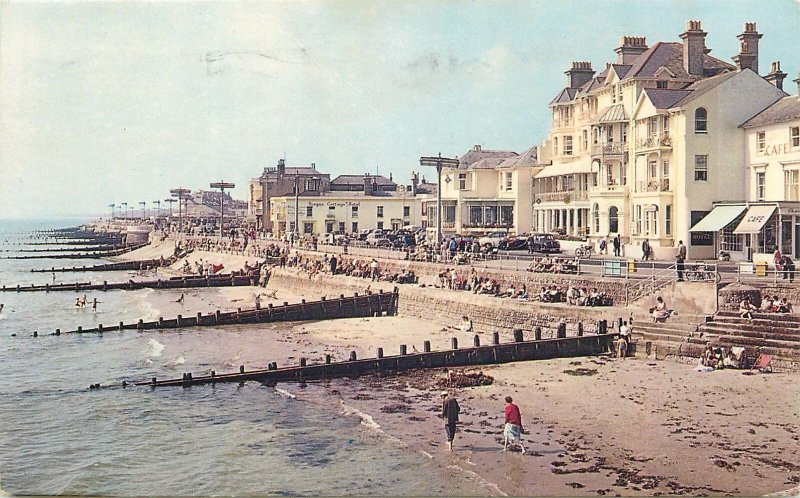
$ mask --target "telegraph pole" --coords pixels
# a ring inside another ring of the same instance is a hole
[[[443,158],[440,153],[435,157],[420,157],[420,166],[431,166],[436,167],[437,175],[437,249],[438,251],[442,241],[442,201],[441,197],[442,187],[442,181],[441,177],[442,169],[445,167],[453,169],[458,167],[460,161],[456,158]]]
[[[235,183],[227,183],[223,180],[219,182],[214,182],[210,183],[210,188],[219,188],[221,193],[220,201],[221,203],[220,226],[220,238],[224,238],[224,189],[231,189],[235,188]]]

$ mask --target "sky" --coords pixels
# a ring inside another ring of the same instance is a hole
[[[564,73],[574,60],[591,61],[596,71],[613,61],[622,35],[645,36],[650,47],[657,41],[678,41],[688,19],[701,19],[712,55],[728,62],[736,54],[744,22],[755,21],[764,35],[759,46],[761,75],[768,73],[770,61],[780,60],[787,77],[785,89],[794,94],[800,63],[800,0],[644,1],[498,1],[432,0],[423,1],[303,0],[244,2],[1,2],[0,7],[0,218],[29,218],[109,214],[109,203],[135,205],[169,197],[170,188],[208,189],[210,181],[236,182],[233,197],[247,199],[247,181],[285,156],[288,166],[316,164],[318,170],[331,174],[392,173],[395,180],[407,184],[422,155],[459,156],[477,143],[488,149],[523,151],[545,139],[550,125],[549,102],[567,82]],[[421,169],[430,179],[436,173]]]

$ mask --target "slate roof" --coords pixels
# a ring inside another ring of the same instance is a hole
[[[330,182],[330,186],[339,185],[356,185],[363,186],[364,182],[364,175],[343,174],[338,176]],[[381,175],[370,175],[370,183],[376,183],[380,186],[396,186],[397,184],[391,180]]]
[[[567,88],[562,89],[559,93],[550,103],[549,105],[553,105],[563,103],[567,103],[572,101],[577,93],[578,89],[565,87]]]
[[[656,73],[662,66],[667,68],[675,74],[678,79],[697,78],[697,76],[689,75],[683,67],[683,45],[679,42],[658,42],[634,59],[631,69],[627,72],[626,77],[655,77]],[[710,76],[726,70],[735,70],[737,67],[706,54],[704,58],[704,76]]]
[[[473,148],[459,158],[459,164],[458,169],[489,169],[497,167],[502,161],[508,158],[519,156],[516,152],[511,151],[479,150]]]
[[[645,88],[644,91],[651,102],[657,109],[669,109],[675,106],[680,101],[693,92],[686,90],[664,89]]]
[[[500,168],[534,167],[539,167],[538,156],[538,149],[536,146],[532,146],[520,155],[510,157],[502,161],[497,167]]]
[[[800,121],[800,96],[788,96],[779,100],[742,124],[741,127],[745,128],[749,128],[793,121]]]
[[[620,79],[626,78],[625,77],[632,67],[632,65],[614,64],[610,65],[615,71]]]

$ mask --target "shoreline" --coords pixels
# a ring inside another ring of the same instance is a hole
[[[489,366],[479,369],[496,380],[489,386],[455,390],[462,407],[462,421],[453,454],[444,450],[444,430],[435,414],[439,400],[435,380],[444,378],[444,371],[422,371],[384,378],[366,377],[334,381],[323,389],[341,403],[341,412],[358,411],[366,428],[373,423],[389,437],[439,464],[474,473],[487,487],[497,486],[495,494],[592,496],[603,495],[711,494],[756,495],[789,493],[800,481],[800,457],[796,449],[800,431],[792,400],[800,398],[800,384],[795,373],[745,376],[733,369],[701,374],[688,364],[632,358],[620,362],[600,357],[549,360]],[[467,343],[473,335],[439,323],[435,315],[426,320],[405,316],[285,323],[280,330],[284,362],[302,355],[315,362],[327,353],[344,360],[352,349],[361,356],[373,354],[378,346],[391,354],[402,344],[421,349],[422,342],[429,339],[435,347],[446,347],[451,336]],[[521,408],[527,432],[523,440],[529,453],[503,452],[499,438],[504,395],[512,395]],[[252,287],[197,291],[199,302],[232,310],[255,292]],[[278,299],[293,302],[307,295],[295,287],[287,291],[271,282],[265,290],[278,289]],[[226,265],[242,264],[248,257],[207,253],[225,257]],[[588,369],[592,375],[569,375],[580,368]],[[348,280],[334,280],[343,287],[358,285]],[[302,391],[287,389],[302,402]],[[187,294],[186,306],[196,301]],[[465,368],[458,371],[473,372],[478,368]]]

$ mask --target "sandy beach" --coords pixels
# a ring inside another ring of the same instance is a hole
[[[455,389],[463,412],[454,452],[447,452],[442,421],[437,416],[445,371],[424,371],[386,378],[368,377],[332,381],[323,387],[344,405],[369,415],[385,434],[408,445],[423,457],[476,474],[487,482],[487,492],[500,495],[723,495],[757,496],[792,489],[800,483],[800,431],[799,416],[800,382],[796,373],[748,374],[733,369],[700,374],[689,364],[633,358],[620,360],[597,357],[514,363],[480,369],[495,380],[490,386]],[[434,349],[448,348],[451,337],[457,337],[462,344],[470,344],[474,335],[430,319],[398,316],[281,324],[279,342],[270,352],[282,365],[295,363],[301,355],[318,362],[326,353],[341,361],[353,350],[361,357],[372,357],[380,346],[388,355],[397,353],[402,343],[411,351],[421,350],[424,340],[430,340]],[[251,306],[257,287],[233,288],[188,290],[183,305],[160,298],[152,304],[166,315]],[[510,394],[522,409],[527,453],[503,452],[501,437],[503,398]],[[244,261],[243,257],[196,252],[191,257],[225,261],[227,270]],[[296,301],[305,296],[277,288],[277,302]],[[288,384],[285,388],[303,399],[302,388]]]

